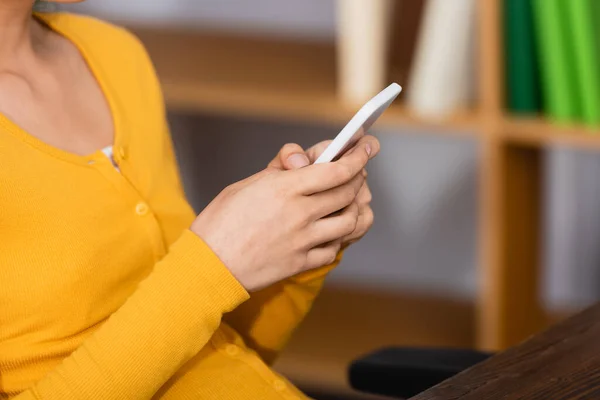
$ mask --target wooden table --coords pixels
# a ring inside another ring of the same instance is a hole
[[[411,399],[414,400],[467,400],[524,399],[533,400],[600,399],[600,303],[534,337],[468,370]]]

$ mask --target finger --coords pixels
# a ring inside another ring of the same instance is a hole
[[[326,140],[328,141],[323,141],[313,146],[306,151],[306,153],[312,165],[318,158],[332,142],[332,140]],[[379,141],[375,137],[371,135],[367,135],[362,138],[352,147],[345,153],[352,151],[358,145],[363,142],[366,141],[372,142],[373,148],[374,150],[371,157],[372,158],[378,154],[380,146]]]
[[[322,246],[316,247],[308,251],[305,265],[305,269],[308,270],[317,268],[331,264],[335,261],[339,252],[341,248],[341,240],[337,240]]]
[[[366,180],[365,180],[356,197],[356,201],[360,208],[365,207],[363,206],[368,206],[372,200],[372,195],[367,183]]]
[[[311,164],[315,162],[318,157],[322,154],[332,141],[333,140],[326,140],[328,141],[323,141],[319,143],[318,143],[307,150],[306,153],[311,163]]]
[[[374,222],[374,213],[370,207],[366,208],[363,212],[359,214],[356,227],[354,231],[348,235],[343,238],[343,245],[346,246],[355,242],[362,238],[370,229]]]
[[[307,206],[312,212],[311,214],[315,220],[328,216],[341,210],[347,207],[354,202],[364,182],[364,178],[361,174],[357,175],[348,183],[326,191],[309,196],[309,205]]]
[[[325,243],[339,239],[352,233],[356,227],[358,219],[358,206],[354,203],[345,208],[339,215],[320,219],[314,222],[309,229],[310,242],[309,243],[310,247],[321,245]]]
[[[343,157],[350,154],[362,145],[367,144],[369,145],[372,151],[369,157],[369,159],[376,157],[380,150],[380,144],[378,139],[374,136],[370,135],[367,135],[359,139],[355,146],[354,146],[344,153]]]
[[[362,175],[361,172],[368,162],[371,151],[370,143],[365,142],[353,152],[337,161],[329,163],[317,164],[303,168],[294,172],[297,178],[295,187],[301,193],[307,195],[325,191],[344,184],[350,181],[358,174]]]
[[[269,167],[271,167],[288,170],[301,168],[310,164],[310,162],[302,147],[300,145],[293,143],[288,143],[283,146],[276,157],[269,163]]]

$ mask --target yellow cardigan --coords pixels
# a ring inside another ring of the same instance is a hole
[[[187,229],[196,216],[184,196],[169,135],[160,88],[148,56],[139,41],[124,30],[92,18],[67,14],[47,14],[37,16],[53,29],[73,42],[80,50],[104,92],[112,112],[115,128],[114,151],[120,174],[101,151],[82,157],[53,147],[30,135],[0,113],[0,399],[157,399],[301,399],[306,397],[268,366],[309,309],[332,265],[292,278],[250,296],[202,240]]]

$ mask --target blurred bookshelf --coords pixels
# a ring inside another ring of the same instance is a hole
[[[425,300],[420,297],[399,294],[395,299],[364,294],[368,307],[363,313],[393,324],[387,313],[395,312],[388,306],[400,307],[404,303],[412,305],[417,312],[407,313],[400,327],[381,327],[397,334],[396,344],[474,346],[488,350],[500,350],[516,343],[547,326],[553,319],[542,306],[539,285],[542,270],[541,249],[543,234],[541,215],[545,200],[542,195],[542,152],[551,145],[586,150],[600,150],[600,129],[555,123],[542,116],[522,116],[507,114],[505,103],[503,0],[477,0],[477,101],[441,118],[426,118],[413,111],[402,98],[384,114],[380,124],[388,126],[425,128],[440,135],[468,137],[478,142],[479,160],[479,290],[475,304],[447,310],[447,300]],[[162,83],[167,105],[171,110],[195,113],[341,125],[349,119],[357,108],[340,99],[336,44],[249,37],[227,33],[133,25],[129,28],[140,37],[151,55]],[[327,379],[316,364],[301,368],[292,359],[305,359],[314,353],[306,352],[306,348],[319,348],[319,340],[331,325],[331,319],[310,315],[288,352],[295,357],[284,357],[280,368],[303,381]],[[334,313],[343,312],[349,298],[359,301],[360,291],[326,290],[322,303],[339,304]],[[361,338],[353,342],[348,338],[347,348],[365,349],[360,343],[376,346],[391,343],[388,337],[370,342]],[[406,65],[390,64],[391,79],[405,84]],[[339,367],[347,364],[349,351],[329,354]],[[454,315],[458,324],[469,329],[448,333],[454,329],[444,315]],[[410,341],[414,332],[424,335],[422,341]],[[422,317],[430,314],[440,317],[424,321]],[[406,57],[390,57],[393,63]],[[341,377],[331,378],[339,383]]]
[[[159,29],[133,26],[132,30],[143,41],[153,60],[162,83],[167,106],[173,110],[276,119],[307,121],[330,124],[341,124],[347,122],[356,111],[356,107],[349,106],[340,100],[336,86],[336,53],[334,44],[245,37],[237,35],[163,28]],[[467,131],[474,132],[477,128],[476,113],[466,110],[439,121],[419,118],[400,103],[391,107],[382,117],[379,123],[390,125],[414,126],[438,129],[448,132]]]
[[[133,26],[132,30],[143,41],[153,60],[162,83],[166,102],[169,108],[176,111],[193,112],[286,120],[307,120],[329,124],[343,124],[356,112],[356,108],[341,102],[336,89],[336,70],[335,49],[333,44],[242,37],[238,35],[164,28],[160,29]],[[523,117],[504,115],[501,122],[505,125],[499,132],[503,141],[541,147],[556,145],[578,148],[600,148],[600,130],[582,126],[557,125],[541,117]],[[434,130],[440,134],[468,134],[480,139],[481,119],[486,118],[476,109],[458,111],[442,119],[421,118],[404,104],[398,103],[385,112],[378,124],[390,126],[412,126]]]
[[[335,49],[333,44],[254,38],[208,32],[133,26],[132,30],[144,43],[151,55],[162,83],[166,102],[169,108],[176,111],[193,112],[286,120],[310,121],[329,124],[343,124],[356,112],[356,108],[341,102],[336,89],[336,70]],[[600,130],[582,126],[557,125],[541,117],[523,117],[504,115],[502,121],[504,128],[500,131],[501,139],[511,143],[543,147],[555,145],[579,148],[600,148]],[[476,109],[457,111],[441,120],[421,117],[399,102],[386,112],[378,123],[389,126],[416,127],[435,131],[440,134],[468,134],[476,139],[480,136],[481,120],[486,118]]]

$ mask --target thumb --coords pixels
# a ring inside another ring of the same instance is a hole
[[[297,169],[304,167],[310,164],[310,162],[303,149],[297,144],[291,143],[283,146],[278,155],[268,166],[286,170],[290,170]]]
[[[284,169],[288,170],[299,169],[309,165],[310,164],[309,160],[303,150],[301,153],[295,153],[291,154],[287,157],[283,163]]]

